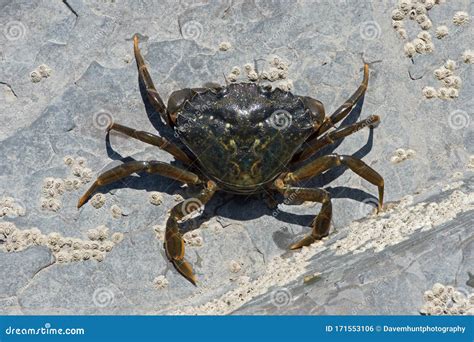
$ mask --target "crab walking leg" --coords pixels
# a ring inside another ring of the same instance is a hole
[[[126,177],[136,172],[145,171],[150,174],[154,173],[189,184],[195,184],[200,183],[199,177],[193,173],[159,161],[132,161],[113,168],[101,174],[93,184],[79,200],[77,206],[79,209],[85,203],[96,190],[98,187],[106,185]]]
[[[143,57],[142,56],[138,45],[139,39],[135,33],[134,38],[134,53],[136,61],[139,74],[139,78],[145,87],[147,92],[148,98],[154,108],[160,115],[165,122],[169,125],[170,121],[168,116],[167,109],[164,103],[155,87]]]
[[[196,278],[192,268],[191,264],[184,259],[185,250],[184,241],[180,232],[178,222],[186,216],[197,210],[207,203],[212,197],[217,189],[216,183],[208,181],[206,186],[197,197],[180,203],[173,207],[166,224],[165,241],[165,248],[167,256],[179,272],[192,283],[196,286]]]
[[[345,127],[341,127],[335,130],[330,132],[319,138],[316,138],[305,143],[310,146],[308,146],[300,153],[294,158],[293,162],[300,162],[312,156],[316,152],[322,148],[328,145],[333,143],[337,140],[344,138],[366,127],[374,128],[380,121],[380,117],[376,115],[373,115],[365,119]]]
[[[285,175],[283,181],[289,184],[293,184],[297,182],[311,178],[320,174],[335,166],[344,165],[348,167],[354,172],[364,179],[378,187],[379,199],[378,206],[378,210],[381,210],[383,205],[384,187],[384,180],[382,176],[364,162],[351,156],[343,155],[332,154],[320,157],[296,170]]]
[[[329,234],[330,224],[332,216],[332,206],[330,196],[326,190],[319,188],[314,189],[308,188],[303,188],[288,186],[280,179],[277,179],[274,184],[277,190],[282,193],[285,197],[294,200],[300,200],[317,202],[322,203],[322,207],[319,213],[312,222],[312,233],[301,240],[291,245],[289,249],[298,249],[304,246],[307,246]]]
[[[108,131],[113,130],[117,131],[131,137],[146,143],[156,146],[172,155],[177,159],[187,164],[191,164],[192,162],[190,158],[180,149],[175,145],[170,142],[164,138],[144,131],[139,131],[116,123],[112,123],[108,128]]]
[[[325,132],[332,127],[338,122],[348,115],[359,100],[365,93],[368,86],[369,73],[369,69],[368,64],[364,64],[364,73],[363,80],[361,84],[358,89],[354,92],[348,100],[336,110],[318,130],[318,136]]]

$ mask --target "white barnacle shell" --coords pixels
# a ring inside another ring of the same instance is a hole
[[[441,294],[445,291],[445,286],[443,284],[439,283],[435,283],[432,288],[432,291],[435,296],[439,296]]]
[[[474,50],[467,50],[463,52],[461,57],[464,62],[464,63],[473,64],[474,64]]]
[[[459,11],[455,13],[453,17],[453,23],[458,26],[463,25],[468,23],[470,18],[468,13],[463,11]]]
[[[447,69],[453,71],[456,69],[456,62],[453,60],[449,59],[445,61],[444,67]]]
[[[426,45],[424,40],[418,38],[414,40],[413,43],[415,47],[416,52],[421,54],[425,52],[425,47]]]
[[[424,5],[427,10],[430,10],[435,4],[435,0],[425,0]]]
[[[421,4],[420,4],[415,7],[415,9],[416,13],[420,15],[421,14],[426,14],[427,12],[427,10],[425,6]]]
[[[404,19],[405,18],[405,14],[402,10],[398,9],[394,9],[392,12],[392,19],[398,21],[400,21]]]
[[[449,30],[447,26],[443,25],[439,26],[438,26],[435,31],[435,34],[438,39],[441,39],[445,37],[449,34]]]
[[[413,56],[416,52],[415,45],[411,42],[409,42],[405,44],[404,49],[405,55],[408,57],[413,57]]]
[[[432,25],[432,23],[430,19],[428,18],[427,20],[423,21],[420,25],[420,26],[423,30],[427,30],[431,29]]]
[[[459,92],[458,89],[454,88],[449,88],[448,96],[451,98],[457,98],[459,96]]]
[[[430,42],[432,40],[431,35],[429,32],[425,31],[422,31],[418,33],[417,37],[420,39],[421,39],[426,42]]]
[[[398,6],[404,13],[408,13],[408,11],[412,8],[412,4],[411,0],[400,0]]]
[[[449,88],[443,87],[442,87],[438,89],[438,97],[442,99],[447,99],[449,96]]]

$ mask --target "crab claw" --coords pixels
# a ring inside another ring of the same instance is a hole
[[[197,280],[192,268],[191,264],[184,259],[180,260],[174,260],[173,258],[172,262],[173,264],[179,272],[180,273],[188,280],[194,285],[197,286],[196,283]]]

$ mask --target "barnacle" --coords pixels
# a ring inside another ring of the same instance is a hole
[[[116,244],[120,243],[123,239],[124,237],[123,233],[117,232],[115,233],[113,233],[111,237],[111,240]]]
[[[221,42],[219,45],[219,50],[222,51],[228,51],[231,47],[231,43],[229,42]]]
[[[113,219],[114,218],[118,218],[122,217],[123,213],[122,209],[117,205],[113,204],[110,209],[112,214]]]
[[[409,42],[405,44],[404,49],[405,55],[408,57],[412,57],[416,53],[416,49],[414,44],[410,42]]]
[[[431,98],[435,98],[437,95],[436,88],[427,86],[423,88],[423,94],[426,98],[430,99]]]
[[[447,26],[443,25],[436,27],[436,29],[435,34],[438,39],[441,39],[445,37],[449,34],[449,30]]]
[[[462,60],[465,62],[463,63],[474,64],[474,51],[472,50],[465,50],[462,54]]]
[[[470,19],[468,13],[463,11],[459,11],[455,13],[453,17],[453,23],[458,26],[463,25],[468,23]]]
[[[456,62],[452,60],[449,59],[445,61],[444,67],[447,69],[453,71],[456,69]]]
[[[93,207],[97,209],[101,208],[104,204],[106,200],[106,199],[105,195],[101,193],[96,193],[91,199],[91,204]]]
[[[169,286],[169,282],[165,276],[161,275],[159,276],[157,276],[153,281],[154,287],[158,289],[163,289]]]
[[[30,75],[31,80],[33,83],[37,83],[41,81],[42,77],[38,71],[36,70],[35,70],[31,72]]]
[[[240,272],[240,271],[242,267],[240,263],[232,259],[229,265],[230,270],[232,273],[236,273]]]

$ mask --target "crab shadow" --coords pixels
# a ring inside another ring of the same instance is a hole
[[[269,208],[263,201],[261,196],[256,195],[248,196],[239,196],[218,192],[205,207],[201,215],[184,223],[183,228],[184,232],[196,229],[204,222],[215,216],[240,221],[247,221],[266,216],[274,216],[284,224],[304,226],[309,226],[318,212],[308,214],[296,214],[277,209]],[[360,202],[376,203],[377,198],[373,195],[359,189],[342,186],[330,187],[329,184],[337,179],[348,169],[344,166],[339,166],[329,170],[320,176],[310,179],[303,187],[315,188],[316,187],[323,188],[329,192],[332,199],[338,199],[345,198]],[[158,175],[151,175],[141,172],[140,175],[127,177],[123,182],[116,182],[104,187],[104,191],[123,188],[130,188],[139,190],[156,191],[172,194],[182,187],[180,183]],[[159,134],[180,147],[185,147],[175,136],[173,130],[162,122],[160,114],[154,110],[149,101],[143,84],[139,82],[141,96],[144,103],[147,116],[153,126]],[[364,100],[363,96],[348,116],[338,126],[347,126],[354,123],[359,119]],[[368,139],[365,145],[351,155],[356,158],[361,159],[369,153],[373,146],[373,129],[370,129]],[[303,165],[319,157],[333,153],[345,140],[341,139],[322,149],[310,159],[300,165]],[[112,159],[127,162],[135,160],[131,157],[123,157],[111,147],[109,134],[106,138],[106,147],[108,156]],[[285,232],[289,228],[283,225],[283,231],[279,231],[273,238],[278,245],[286,245],[290,232]],[[274,197],[279,204],[283,203],[283,198],[280,194]],[[170,164],[180,165],[179,162],[174,161]]]

